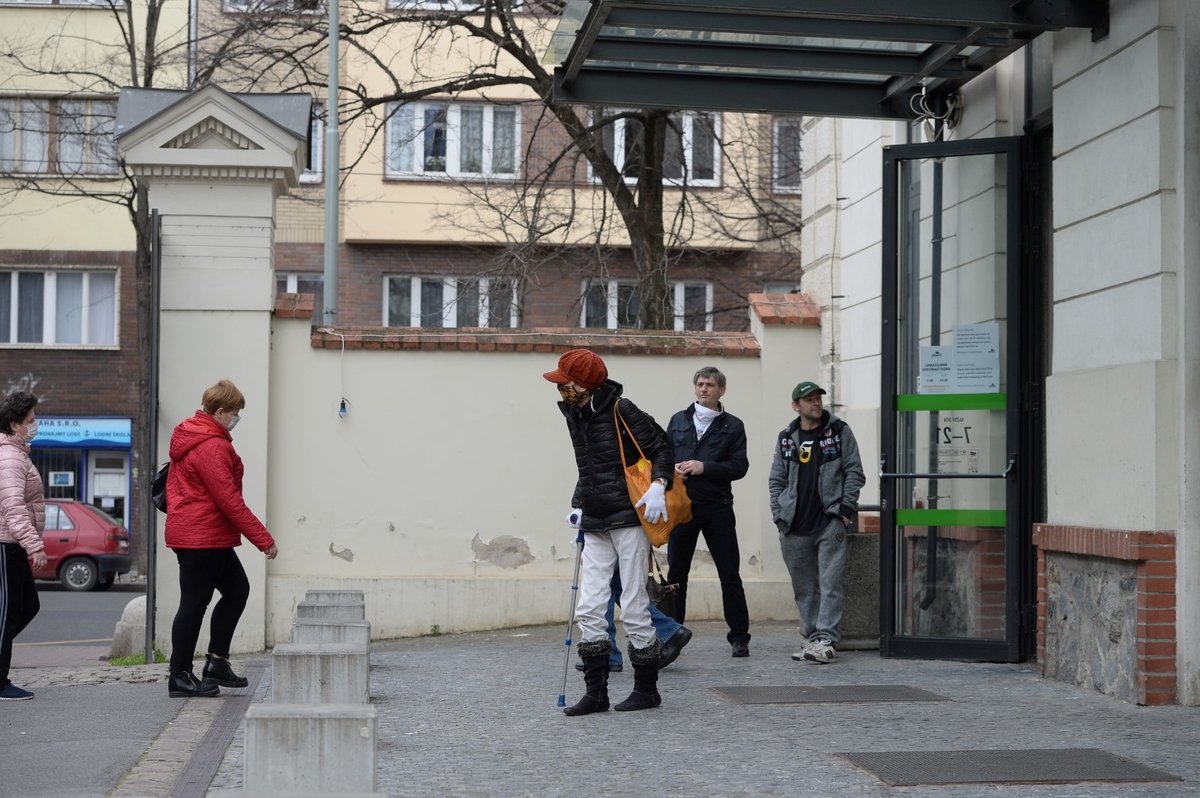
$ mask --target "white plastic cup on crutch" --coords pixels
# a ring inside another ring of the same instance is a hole
[[[576,553],[570,605],[564,642],[565,648],[562,682],[561,690],[557,700],[557,707],[566,707],[565,693],[570,663],[572,636],[579,586],[579,580],[584,539],[584,532],[577,527],[576,548]],[[575,517],[577,513],[572,513],[571,518]]]

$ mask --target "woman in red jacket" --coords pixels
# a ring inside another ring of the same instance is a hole
[[[244,396],[231,381],[222,380],[204,392],[201,409],[174,428],[169,451],[170,466],[167,484],[166,546],[174,551],[179,562],[180,604],[172,626],[169,695],[173,697],[216,696],[220,687],[246,687],[249,681],[235,674],[228,661],[232,637],[249,596],[249,582],[235,550],[244,535],[271,560],[278,554],[273,537],[246,505],[242,496],[243,463],[232,445],[231,432],[240,420],[240,410],[246,406]],[[215,590],[221,596],[212,611],[209,646],[201,681],[193,673],[193,659],[205,612]]]

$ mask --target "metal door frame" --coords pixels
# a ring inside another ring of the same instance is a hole
[[[1022,478],[1021,417],[1023,379],[1021,352],[1022,321],[1021,307],[1022,239],[1022,137],[997,138],[887,146],[883,150],[883,212],[881,393],[880,536],[880,652],[882,656],[1009,662],[1021,661],[1025,654],[1022,627],[1031,621],[1022,597],[1023,571],[1031,566],[1022,545],[1022,496],[1030,489]],[[898,634],[895,614],[897,597],[896,542],[897,476],[890,474],[886,464],[897,462],[898,313],[900,221],[899,177],[901,161],[1003,153],[1006,157],[1006,326],[1006,396],[1005,415],[1008,470],[1005,503],[1005,638],[1001,640],[933,638]]]

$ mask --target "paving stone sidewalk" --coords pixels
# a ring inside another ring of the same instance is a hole
[[[975,797],[1200,796],[1200,708],[1134,706],[1082,688],[1040,679],[1033,666],[881,659],[875,651],[843,652],[840,663],[824,666],[789,659],[798,642],[793,625],[773,622],[754,625],[750,659],[731,659],[722,623],[688,624],[697,634],[678,661],[660,675],[661,709],[566,718],[556,705],[563,674],[563,627],[538,627],[373,643],[371,655],[371,695],[379,713],[377,750],[379,793],[394,796],[713,796],[806,795]],[[837,755],[844,752],[1005,749],[1096,748],[1181,777],[1181,782],[891,787]],[[737,704],[712,689],[720,686],[823,686],[905,685],[930,691],[948,700],[936,702],[790,704]],[[212,789],[240,789],[242,774],[242,731],[238,731],[212,782]],[[632,689],[632,671],[612,675],[609,692],[619,701]],[[572,658],[565,700],[573,704],[583,689]],[[269,700],[269,669],[253,700]]]

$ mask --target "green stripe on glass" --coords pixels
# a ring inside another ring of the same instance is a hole
[[[898,509],[895,514],[897,526],[959,526],[1002,527],[1006,526],[1006,514],[1005,510],[957,509]]]
[[[1007,393],[967,393],[965,394],[899,394],[896,398],[896,411],[972,410],[1004,410],[1007,405]]]

